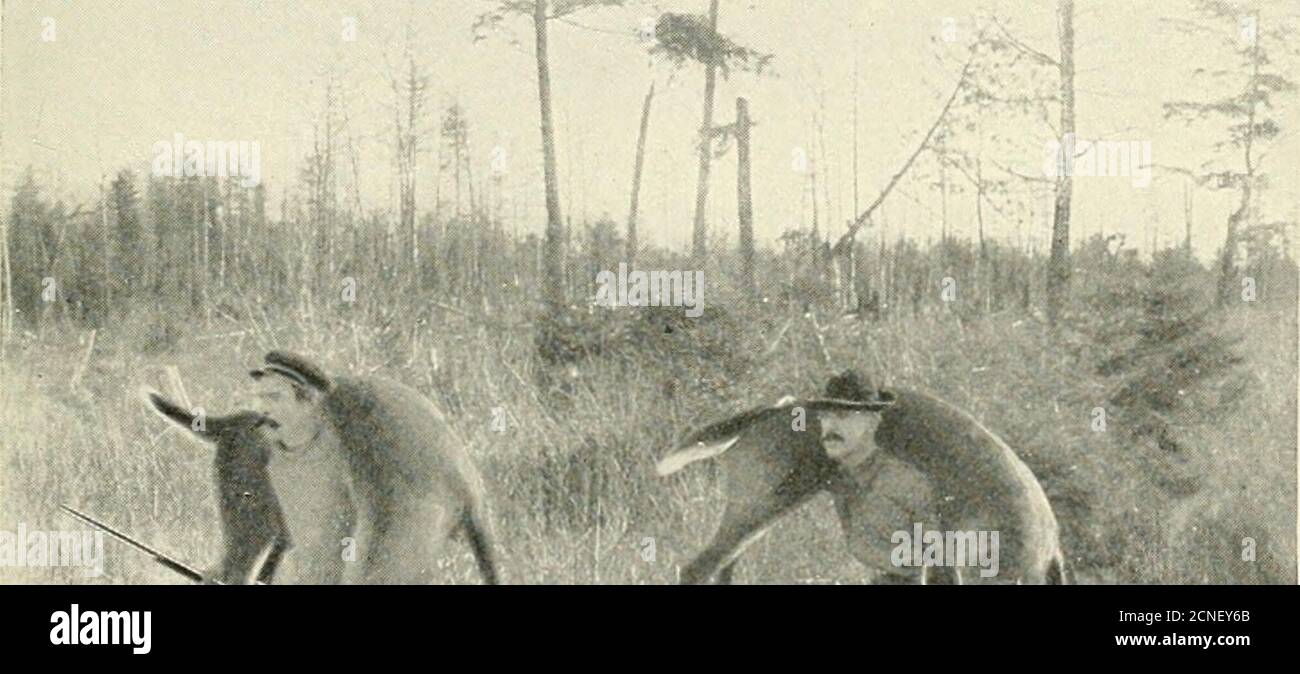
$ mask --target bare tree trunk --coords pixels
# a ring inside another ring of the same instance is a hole
[[[480,209],[481,204],[476,192],[475,182],[473,176],[472,162],[470,158],[472,154],[469,146],[468,131],[467,129],[464,138],[464,152],[465,150],[463,165],[466,178],[466,186],[468,194],[469,206],[469,215],[471,222]]]
[[[706,253],[706,211],[708,198],[710,167],[712,148],[713,105],[716,86],[716,60],[710,60],[706,65],[703,116],[700,134],[698,152],[699,161],[692,245],[692,252],[697,264],[702,264]],[[718,20],[719,0],[710,0],[709,21],[710,30],[716,33]]]
[[[1250,212],[1255,169],[1252,155],[1257,109],[1260,62],[1259,37],[1255,37],[1251,52],[1252,69],[1251,88],[1248,97],[1250,104],[1243,140],[1244,174],[1240,178],[1241,197],[1239,207],[1229,216],[1224,244],[1220,257],[1220,271],[1216,296],[1217,306],[1225,306],[1231,299],[1235,290],[1237,269],[1235,259],[1240,224],[1247,218]],[[1257,36],[1261,34],[1259,12],[1254,12],[1253,16],[1255,23]]]
[[[462,215],[462,192],[461,188],[462,172],[461,162],[462,160],[461,147],[459,141],[459,137],[454,144],[455,153],[453,165],[454,177],[454,194],[455,204],[454,213],[455,219],[460,220]]]
[[[547,223],[544,251],[545,274],[543,282],[543,293],[545,301],[554,309],[565,305],[563,260],[564,230],[559,197],[557,166],[551,98],[551,87],[547,48],[547,0],[536,0],[534,11],[534,25],[536,37],[536,52],[543,151]]]
[[[103,282],[104,286],[103,293],[103,312],[99,319],[107,319],[111,311],[112,295],[112,277],[111,268],[112,248],[111,233],[108,220],[108,210],[105,191],[103,183],[104,179],[102,175],[99,186],[100,196],[100,216],[101,232],[103,239],[103,267],[104,277]],[[206,238],[205,240],[205,263],[206,261]]]
[[[809,188],[812,195],[811,203],[812,209],[811,234],[811,241],[815,245],[821,242],[819,216],[819,207],[817,195],[817,173],[819,168],[818,163],[815,157],[812,162],[812,170],[809,172],[810,184]]]
[[[941,232],[940,263],[946,265],[947,258],[948,226],[948,200],[949,186],[947,166],[948,161],[947,148],[948,126],[945,124],[939,138],[938,148],[935,150],[939,157],[940,178],[939,182],[941,202],[940,207]]]
[[[441,199],[441,190],[443,178],[443,174],[441,156],[441,143],[434,143],[435,150],[434,165],[435,165],[434,196],[434,223],[442,223],[441,208],[442,204]]]
[[[977,157],[976,162],[976,200],[977,228],[979,251],[979,259],[982,264],[987,258],[987,249],[984,234],[984,221],[982,205],[984,198],[985,185],[982,178],[982,160]]]
[[[908,172],[918,156],[926,149],[931,147],[931,139],[940,125],[946,121],[947,115],[965,85],[965,80],[974,60],[968,60],[959,76],[958,81],[939,114],[920,143],[898,171],[890,178],[885,187],[870,205],[855,218],[846,231],[838,240],[833,249],[836,254],[840,254],[851,242],[859,229],[867,223],[874,211],[878,209],[900,180]]]
[[[211,230],[208,187],[210,182],[205,178],[201,178],[201,234],[202,238],[201,245],[202,256],[201,283],[201,307],[204,313],[205,323],[210,317],[209,287],[210,265],[210,238]]]
[[[217,194],[221,201],[221,210],[217,212],[216,225],[220,245],[218,259],[218,288],[224,290],[226,286],[227,260],[227,250],[229,246],[227,229],[226,225],[229,212],[229,197],[230,183],[226,182],[223,184],[219,183],[217,187]]]
[[[199,237],[203,235],[200,205],[196,199],[192,183],[186,193],[186,197],[190,202],[190,236],[189,289],[190,302],[192,310],[197,310],[201,308],[203,301],[200,291],[201,246]]]
[[[406,64],[405,76],[395,75],[389,79],[394,98],[394,152],[396,159],[398,198],[398,220],[395,236],[397,242],[396,261],[393,266],[393,278],[409,283],[409,292],[416,293],[420,288],[419,265],[420,252],[416,219],[416,195],[419,134],[418,127],[422,117],[427,87],[427,75],[418,67],[410,53],[412,38],[408,24]],[[327,140],[327,146],[332,153],[333,141],[332,134]],[[332,159],[326,170],[333,175]],[[330,197],[331,213],[334,200]],[[353,150],[349,136],[349,151]],[[352,158],[354,173],[356,159]]]
[[[14,318],[12,283],[12,273],[9,250],[8,220],[0,214],[0,283],[3,287],[3,292],[0,296],[0,300],[3,304],[0,308],[0,362],[3,362],[8,339],[12,333]]]
[[[852,146],[853,215],[859,213],[860,204],[859,199],[859,112],[858,93],[859,63],[857,53],[855,49],[852,94],[853,98],[852,117]],[[843,307],[851,311],[856,309],[859,303],[856,292],[858,262],[855,256],[856,251],[851,241],[845,252],[847,263],[847,276],[843,300]],[[870,240],[866,240],[869,246]]]
[[[754,277],[754,252],[750,157],[750,120],[747,99],[737,97],[735,130],[738,162],[737,179],[739,236],[740,251],[742,260],[742,283],[745,291],[753,297],[757,297],[757,289]]]
[[[652,102],[656,85],[652,82],[644,100],[636,152],[631,198],[631,203],[627,227],[626,246],[626,255],[627,263],[629,270],[635,268],[635,260],[639,245],[638,236],[638,216],[639,196],[644,160],[644,153]]]
[[[12,272],[9,251],[9,240],[8,221],[5,214],[0,213],[0,282],[3,286],[3,293],[0,297],[0,366],[5,362],[7,342],[13,330],[14,316],[12,285]],[[3,145],[4,130],[0,130],[0,145]]]
[[[1216,302],[1218,306],[1225,306],[1234,295],[1237,270],[1235,259],[1235,250],[1237,246],[1239,228],[1241,223],[1245,219],[1249,212],[1251,196],[1251,187],[1248,181],[1243,181],[1239,206],[1228,218],[1225,240],[1219,263],[1220,270],[1217,287]]]
[[[1075,123],[1074,98],[1074,53],[1073,0],[1060,0],[1059,9],[1060,33],[1060,81],[1062,142],[1057,167],[1058,171],[1051,246],[1046,280],[1047,312],[1049,322],[1056,324],[1068,290],[1070,274],[1069,246]]]
[[[832,201],[830,186],[834,183],[832,175],[832,165],[827,154],[825,142],[825,120],[824,101],[819,100],[819,112],[814,118],[817,135],[818,151],[820,159],[817,165],[822,172],[822,194],[823,212],[827,222],[833,222],[839,213]],[[826,237],[818,237],[818,245],[830,237],[830,228],[828,224]]]
[[[984,310],[988,311],[991,307],[991,294],[992,290],[987,278],[988,253],[984,233],[984,221],[982,205],[984,198],[985,184],[982,177],[982,158],[976,157],[976,206],[978,245],[979,249],[976,264],[975,278],[977,284],[984,296]]]

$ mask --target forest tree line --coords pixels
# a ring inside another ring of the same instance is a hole
[[[519,234],[518,218],[505,216],[500,175],[475,169],[468,114],[454,102],[437,115],[432,108],[432,71],[420,62],[418,42],[408,28],[402,60],[388,78],[394,114],[389,130],[397,198],[394,208],[365,210],[361,205],[354,138],[339,89],[327,82],[312,141],[294,186],[284,185],[277,213],[268,213],[267,188],[214,177],[163,177],[124,169],[100,182],[97,199],[73,208],[45,193],[31,168],[18,181],[0,235],[4,309],[0,335],[37,327],[57,316],[99,326],[141,303],[205,318],[249,304],[299,307],[366,306],[366,292],[394,300],[364,311],[387,311],[412,302],[518,315],[521,324],[541,305],[551,318],[588,310],[595,274],[624,262],[644,268],[707,269],[718,297],[877,317],[941,306],[971,314],[1008,308],[1041,309],[1052,323],[1070,306],[1070,296],[1115,259],[1134,253],[1113,235],[1094,241],[1074,236],[1074,250],[1102,253],[1071,257],[1072,172],[1063,163],[1050,178],[1017,174],[998,160],[1024,152],[1025,139],[1000,138],[988,120],[1000,117],[1043,126],[1065,141],[1058,161],[1065,162],[1074,143],[1074,2],[1058,0],[1059,42],[1055,52],[1021,41],[1000,17],[988,17],[960,54],[960,73],[920,141],[865,208],[857,204],[857,166],[854,161],[855,216],[834,243],[817,203],[829,195],[825,174],[817,185],[825,142],[820,125],[809,133],[822,149],[803,177],[811,194],[811,221],[789,225],[772,248],[756,249],[749,189],[749,104],[738,98],[732,121],[716,97],[716,79],[740,72],[760,78],[775,56],[744,46],[718,31],[719,0],[700,14],[663,13],[651,29],[637,27],[651,54],[672,70],[698,70],[705,77],[690,255],[643,245],[637,231],[643,157],[655,93],[652,81],[640,117],[629,215],[622,225],[608,217],[576,222],[562,210],[546,36],[555,20],[624,4],[618,0],[506,2],[480,16],[472,29],[477,42],[512,22],[531,26],[535,37],[546,222],[540,234]],[[1213,269],[1200,269],[1221,307],[1251,288],[1252,300],[1293,296],[1292,223],[1262,218],[1259,194],[1268,188],[1261,154],[1282,132],[1276,105],[1296,90],[1276,62],[1289,30],[1252,8],[1213,0],[1196,0],[1176,25],[1217,41],[1241,68],[1223,71],[1222,98],[1165,102],[1170,121],[1215,119],[1228,125],[1213,162],[1196,169],[1160,167],[1198,189],[1225,189],[1239,194]],[[879,235],[885,201],[898,198],[904,181],[924,183],[943,210],[942,234],[936,243],[907,236],[911,223],[901,222],[892,240]],[[707,224],[711,164],[736,160],[737,247]],[[985,237],[986,221],[995,217],[1050,232],[1045,256],[1034,245]],[[976,212],[975,235],[962,239],[947,220],[948,200],[969,197]],[[433,195],[417,191],[417,158],[432,151],[439,159]],[[1046,188],[1053,198],[1046,222],[1029,205]],[[1191,212],[1187,238],[1163,245],[1191,252]],[[1154,241],[1147,252],[1159,261]]]

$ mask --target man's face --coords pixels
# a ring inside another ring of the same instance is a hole
[[[279,424],[278,428],[267,428],[266,433],[289,450],[302,448],[316,436],[319,430],[320,418],[317,401],[310,392],[277,375],[269,375],[261,378],[254,383],[251,393],[250,407],[266,415]]]
[[[849,467],[858,466],[871,457],[878,449],[874,441],[874,433],[880,421],[879,413],[865,411],[824,411],[819,413],[822,445],[829,456]]]

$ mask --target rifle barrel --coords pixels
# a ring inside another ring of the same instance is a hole
[[[92,517],[64,504],[60,508],[75,517],[107,533],[117,539],[151,556],[154,561],[166,567],[195,582],[202,582],[204,578],[203,574],[194,568],[131,537]]]

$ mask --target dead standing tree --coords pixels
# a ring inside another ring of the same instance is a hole
[[[877,197],[863,212],[859,214],[837,241],[833,249],[833,255],[844,255],[851,245],[858,231],[869,222],[872,215],[881,205],[903,177],[907,174],[921,153],[927,149],[932,148],[932,139],[936,132],[945,121],[950,111],[964,87],[973,62],[973,56],[963,67],[956,85],[934,121],[918,145],[896,173],[890,179]]]
[[[737,143],[737,178],[739,241],[742,264],[742,282],[744,290],[753,297],[758,297],[758,292],[754,276],[754,255],[753,218],[750,165],[750,130],[751,126],[748,102],[745,98],[736,98],[736,110],[735,135]]]
[[[635,260],[639,246],[638,235],[638,218],[639,196],[643,170],[645,145],[648,132],[651,108],[656,86],[652,82],[643,103],[634,167],[630,209],[627,225],[626,246],[626,260],[629,268],[635,268]]]
[[[650,51],[666,55],[679,68],[688,60],[703,64],[705,68],[705,82],[703,118],[697,146],[698,173],[692,242],[692,254],[697,264],[702,264],[706,251],[707,227],[706,215],[711,161],[713,157],[712,142],[719,132],[713,126],[713,102],[718,70],[726,78],[733,66],[761,75],[773,57],[742,46],[717,32],[718,0],[711,0],[708,16],[671,13],[663,13],[657,22],[655,32],[658,44]]]
[[[1017,38],[997,16],[988,17],[988,30],[981,29],[971,46],[970,53],[975,66],[965,79],[968,89],[962,103],[976,103],[977,118],[962,124],[953,124],[954,128],[969,128],[972,123],[982,136],[982,124],[977,113],[988,105],[997,105],[999,110],[1014,114],[1036,113],[1051,130],[1057,144],[1055,175],[1047,178],[1019,174],[994,162],[1002,171],[1029,184],[1048,183],[1053,186],[1052,232],[1047,270],[1047,314],[1051,321],[1057,318],[1068,293],[1070,271],[1069,250],[1076,120],[1074,105],[1074,49],[1073,0],[1059,0],[1057,16],[1059,32],[1059,57],[1055,58]],[[981,197],[992,187],[1003,190],[1006,185],[983,178],[983,158],[977,155],[974,162],[967,153],[946,150],[940,156],[941,168],[956,168],[975,186],[981,228],[983,219],[982,206],[992,204]],[[1044,70],[1054,73],[1057,79],[1049,91],[1042,87]],[[1054,124],[1049,118],[1048,108],[1059,104],[1059,124]],[[1021,62],[1028,61],[1028,69]]]
[[[338,142],[341,131],[338,109],[339,103],[335,84],[331,81],[326,84],[322,108],[312,126],[311,146],[299,171],[299,179],[306,196],[307,220],[311,236],[302,238],[300,254],[301,261],[299,298],[308,314],[312,313],[317,293],[322,292],[333,271],[333,247],[337,214],[337,180]],[[206,298],[207,247],[205,242],[203,254],[205,276],[202,291]],[[207,203],[207,188],[205,183],[203,201]],[[205,205],[205,224],[207,210]]]
[[[460,103],[454,103],[445,110],[440,129],[442,145],[440,152],[439,176],[448,169],[452,172],[454,208],[449,222],[456,230],[448,232],[449,245],[455,252],[454,259],[448,259],[448,275],[452,282],[448,287],[461,299],[466,299],[476,289],[479,276],[478,244],[482,233],[475,229],[479,223],[472,168],[468,120]],[[467,189],[469,205],[468,211],[463,210],[462,185]]]
[[[568,345],[565,252],[565,228],[560,205],[558,166],[552,98],[552,86],[549,62],[548,23],[553,20],[563,20],[578,11],[592,7],[610,7],[623,5],[621,0],[503,0],[496,8],[479,15],[472,28],[476,42],[486,38],[489,32],[501,31],[507,17],[530,16],[532,21],[537,72],[547,222],[542,254],[542,298],[543,310],[534,339],[537,350],[544,362],[557,363],[574,358]],[[539,373],[539,384],[546,386],[546,374],[543,368]]]
[[[1280,136],[1281,128],[1271,111],[1275,95],[1294,92],[1297,85],[1276,66],[1262,43],[1265,37],[1280,45],[1295,39],[1295,33],[1279,26],[1266,28],[1258,11],[1220,0],[1198,0],[1196,10],[1208,23],[1174,21],[1175,26],[1184,33],[1211,33],[1237,58],[1240,69],[1225,69],[1206,73],[1218,80],[1231,80],[1247,74],[1245,83],[1234,83],[1227,94],[1219,99],[1169,102],[1164,105],[1165,116],[1190,122],[1216,116],[1227,118],[1229,138],[1215,146],[1233,148],[1242,152],[1240,169],[1224,169],[1205,172],[1173,167],[1164,167],[1193,177],[1199,185],[1207,185],[1212,189],[1238,189],[1240,196],[1237,208],[1228,216],[1225,240],[1220,254],[1216,301],[1221,306],[1227,303],[1238,290],[1236,253],[1244,226],[1257,206],[1256,192],[1265,176],[1259,169],[1264,157],[1260,146]]]
[[[737,198],[739,233],[739,250],[742,263],[742,287],[753,299],[759,296],[754,273],[754,250],[750,147],[750,130],[754,125],[750,116],[748,100],[739,96],[736,101],[736,119],[733,124],[716,127],[712,135],[720,140],[715,157],[722,157],[728,152],[730,144],[734,139],[737,149]]]
[[[705,212],[707,205],[711,159],[711,149],[713,106],[716,87],[716,74],[718,63],[718,54],[712,51],[705,63],[705,80],[703,98],[703,110],[698,151],[698,166],[696,196],[692,235],[692,254],[698,265],[702,264],[706,251],[706,223]],[[709,8],[707,30],[716,36],[719,10],[719,0],[711,0]]]
[[[546,234],[543,249],[543,300],[550,314],[557,314],[566,305],[565,288],[565,273],[563,261],[565,229],[561,211],[558,181],[558,165],[552,104],[552,86],[549,62],[548,23],[553,20],[562,19],[585,8],[623,5],[622,0],[502,0],[496,8],[478,16],[473,26],[474,38],[476,42],[487,38],[488,33],[502,30],[506,18],[512,16],[527,16],[532,18],[538,84],[540,119],[547,218]]]
[[[1075,122],[1073,0],[1060,0],[1058,13],[1060,48],[1059,70],[1060,74],[1060,122],[1061,148],[1057,155],[1057,182],[1050,253],[1047,276],[1047,315],[1050,322],[1055,323],[1060,314],[1068,289],[1070,277],[1069,246],[1071,206],[1073,187],[1073,173]]]
[[[419,251],[416,224],[416,179],[420,131],[425,112],[425,105],[431,78],[416,62],[411,50],[411,28],[408,24],[405,72],[389,78],[389,85],[393,95],[395,168],[398,174],[398,207],[402,257],[409,268],[410,292],[415,293],[419,287]]]
[[[7,219],[7,215],[0,215],[0,363],[4,362],[8,340],[12,332],[14,320],[12,284],[12,271],[9,259],[9,241]]]
[[[983,205],[1002,211],[990,198],[990,194],[1006,195],[1007,181],[985,178],[981,156],[953,150],[946,139],[939,141],[940,130],[947,128],[980,128],[979,115],[984,108],[993,105],[1011,114],[1045,113],[1046,106],[1065,94],[1043,91],[1039,85],[1043,80],[1037,70],[1025,70],[1021,61],[1059,73],[1062,79],[1056,87],[1073,95],[1072,82],[1065,83],[1067,74],[1072,77],[1072,63],[1068,66],[1018,40],[995,16],[991,21],[997,32],[982,30],[976,35],[952,92],[922,140],[872,203],[858,215],[834,246],[833,255],[849,256],[857,231],[871,222],[871,218],[925,150],[934,152],[942,170],[954,168],[975,188],[978,223],[981,233],[981,266],[988,251],[983,247]],[[1049,183],[1055,188],[1054,204],[1065,204],[1065,209],[1053,209],[1053,244],[1067,268],[1065,277],[1068,282],[1069,187],[1056,180],[1018,174],[995,161],[995,165],[1009,175],[1032,184]],[[1061,113],[1063,119],[1068,119],[1068,143],[1073,145],[1073,109]],[[960,110],[974,104],[976,119],[960,119]],[[1061,5],[1062,21],[1072,17],[1072,6],[1068,2]],[[1072,28],[1070,24],[1071,40],[1067,43],[1063,35],[1062,51],[1072,56]],[[1057,177],[1069,182],[1069,171],[1060,170]],[[1063,150],[1060,159],[1073,158],[1072,150]]]
[[[1056,135],[1047,110],[1058,101],[1057,66],[1018,45],[995,16],[983,23],[999,26],[1001,34],[982,29],[968,47],[968,54],[973,61],[966,85],[940,131],[945,134],[944,142],[935,148],[946,192],[970,190],[974,198],[978,252],[973,275],[983,296],[978,300],[987,311],[1000,306],[1006,293],[998,285],[1004,280],[1028,284],[1030,279],[1002,273],[1001,256],[994,254],[987,236],[987,209],[1005,220],[1020,217],[1010,209],[1012,185],[1049,186],[1054,190],[1057,182],[1049,177],[1020,174],[1004,166],[1038,148],[1022,144],[1025,139],[1008,137],[988,128],[990,120],[995,124],[1013,122],[1027,129],[1036,122],[1044,124]],[[985,171],[990,166],[1000,172]],[[1032,205],[1033,198],[1024,201]]]

